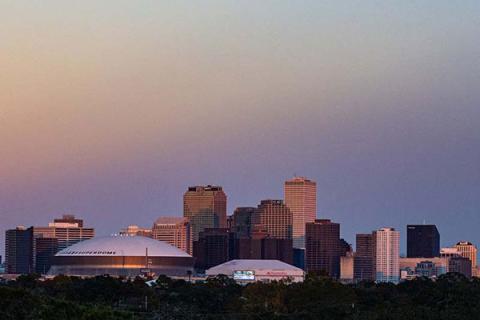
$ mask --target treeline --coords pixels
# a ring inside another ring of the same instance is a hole
[[[0,284],[0,319],[157,319],[327,319],[400,319],[446,319],[480,319],[480,280],[470,280],[459,274],[447,274],[434,281],[422,278],[397,285],[389,284],[362,283],[355,285],[344,285],[329,278],[309,275],[303,283],[274,282],[270,283],[253,283],[242,287],[227,277],[210,278],[203,283],[193,283],[161,277],[149,287],[143,279],[130,280],[107,277],[98,277],[86,279],[60,276],[52,280],[40,281],[35,275],[21,276],[16,281]]]

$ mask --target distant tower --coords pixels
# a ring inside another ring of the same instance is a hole
[[[197,241],[199,238],[199,233],[203,231],[207,228],[226,228],[227,224],[227,216],[226,212],[227,204],[227,197],[226,195],[220,186],[214,186],[208,185],[206,186],[197,186],[189,187],[187,191],[184,195],[184,217],[188,218],[191,224],[193,241]]]
[[[239,207],[235,209],[233,215],[233,219],[231,229],[235,234],[236,238],[249,238],[251,235],[253,230],[252,227],[252,219],[255,212],[256,208],[252,207]]]
[[[56,238],[35,237],[34,241],[35,255],[34,257],[35,261],[35,272],[39,274],[46,274],[49,270],[51,266],[53,261],[53,257],[58,251],[58,239]]]
[[[376,282],[387,282],[398,283],[400,278],[399,256],[400,244],[400,233],[392,228],[383,228],[373,232],[373,238],[375,245],[375,266]]]
[[[462,241],[457,243],[454,247],[459,251],[462,257],[470,259],[471,262],[472,274],[475,274],[475,270],[477,265],[477,249],[475,245],[473,243],[465,241]]]
[[[20,226],[15,229],[7,230],[5,234],[5,251],[6,257],[5,261],[6,273],[13,274],[26,274],[34,272],[34,260],[33,243],[34,239],[32,227],[28,228]]]
[[[154,223],[152,229],[152,238],[162,241],[166,242],[186,252],[191,255],[192,253],[192,247],[191,230],[190,223],[188,218],[180,217],[159,217]]]
[[[262,200],[255,211],[253,219],[254,224],[261,226],[266,230],[270,238],[283,239],[292,239],[292,222],[293,220],[292,213],[282,200]]]
[[[204,270],[223,263],[229,260],[229,230],[225,228],[206,228],[205,230],[199,233],[199,240],[193,243],[193,255],[196,259],[195,264],[197,268]]]
[[[66,248],[81,241],[93,238],[95,234],[94,228],[90,228],[84,227],[83,220],[81,219],[76,219],[74,215],[63,215],[62,218],[58,218],[48,224],[48,227],[34,227],[33,230],[35,237],[52,238],[56,238],[58,241],[58,251]]]
[[[316,215],[316,182],[303,177],[294,177],[294,178],[285,182],[284,187],[284,193],[285,203],[289,208],[293,215],[293,246],[296,248],[305,248],[305,225],[310,222],[314,222]]]
[[[330,276],[334,278],[339,278],[340,274],[340,265],[341,247],[340,236],[340,226],[338,223],[334,223],[326,219],[318,219],[314,221],[306,224],[306,233],[305,242],[306,246],[305,251],[305,266],[307,272],[318,272],[316,273],[326,272]]]
[[[407,258],[420,258],[422,257],[427,258],[439,257],[440,253],[440,235],[436,226],[434,225],[427,225],[407,225]]]
[[[372,234],[356,234],[356,250],[354,258],[354,281],[374,281],[375,277],[374,266],[375,248]]]

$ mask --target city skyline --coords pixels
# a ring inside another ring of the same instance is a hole
[[[378,225],[366,230],[358,230],[354,229],[354,234],[347,234],[343,231],[341,232],[340,236],[353,246],[357,245],[355,238],[357,234],[372,232],[380,228],[388,228],[392,227],[400,233],[400,254],[403,256],[407,256],[407,235],[408,227],[413,223],[409,223],[402,225],[393,221],[392,223],[384,225]],[[86,222],[98,231],[98,236],[112,235],[121,233],[123,229],[129,226],[133,226],[148,227],[157,220],[163,218],[176,218],[180,219],[185,216],[183,215],[183,211],[178,214],[170,214],[160,215],[152,221],[143,224],[136,222],[139,217],[133,217],[130,223],[126,225],[119,225],[118,228],[112,228],[113,231],[107,233],[105,230],[97,229],[94,223]],[[472,242],[471,241],[462,237],[458,237],[451,243],[444,241],[442,236],[440,244],[440,247],[450,247],[455,245],[459,242],[466,241]],[[6,226],[5,231],[9,229],[13,229],[19,226],[24,227],[38,226],[46,223],[43,221],[38,224],[29,223]],[[234,210],[230,211],[231,204],[227,201],[227,217],[233,217],[234,211],[243,206],[234,206]],[[194,187],[188,187],[188,189],[193,188],[209,188],[211,187],[224,189],[222,186],[212,185],[209,184],[204,186],[198,185]],[[5,236],[4,234],[0,236],[0,242],[3,245],[0,249],[0,255],[4,256],[4,244]],[[432,225],[439,226],[435,222],[425,221],[424,219],[423,223],[417,223],[417,225]],[[277,201],[272,197],[268,197],[264,199],[260,199],[255,206],[264,201]],[[318,216],[318,209],[316,219],[331,219],[331,216]],[[56,216],[65,215],[73,215],[72,211],[65,213],[57,213]],[[47,219],[54,219],[55,213]],[[299,177],[302,179],[310,179],[310,177]],[[295,175],[292,179],[298,178]],[[340,222],[337,223],[341,224],[343,229],[343,224]],[[184,208],[184,204],[182,204],[182,210]],[[81,218],[83,216],[75,214]],[[227,198],[230,197],[226,192]],[[284,184],[282,188],[284,193]],[[182,196],[180,202],[183,202]],[[439,231],[441,234],[441,230],[439,227]]]
[[[163,218],[168,219],[176,219],[180,220],[185,217],[182,215],[160,215],[152,222],[151,220],[148,224],[142,225],[132,220],[131,224],[121,226],[117,229],[110,233],[98,232],[99,236],[122,234],[122,232],[126,234],[128,233],[128,227],[132,227],[139,228],[139,230],[134,230],[131,232],[141,235],[137,233],[141,230],[145,230],[143,227],[151,225],[153,222],[153,227],[147,230],[153,230],[157,221],[161,221]],[[393,227],[400,235],[400,256],[407,257],[408,237],[407,232],[412,224],[408,223],[407,224],[399,227]],[[354,234],[352,235],[341,232],[340,237],[345,240],[354,247],[357,245],[356,238],[358,235],[366,232],[374,232],[380,228],[390,228],[396,224],[394,223],[382,226],[378,225],[370,230],[356,230]],[[470,243],[470,240],[460,237],[452,243],[446,243],[442,240],[440,243],[440,248],[450,248],[462,242]],[[211,188],[222,191],[224,187],[217,185],[209,185],[211,184],[203,186],[199,185],[187,187],[187,192],[194,189],[209,189]],[[270,198],[259,200],[258,208],[267,203],[278,203],[287,209],[283,199],[279,200]],[[39,229],[38,225],[26,223],[8,226],[5,230],[14,229],[17,227],[32,227]],[[244,207],[238,206],[231,212],[227,210],[227,217],[232,218],[236,209],[249,208],[254,210],[258,210],[254,207]],[[422,224],[417,224],[417,226],[423,226],[430,227],[430,226],[439,227],[434,222],[427,224],[425,220]],[[63,213],[63,219],[75,219],[75,216],[70,213]],[[52,219],[56,222],[62,222],[62,218],[54,218],[53,216],[48,219]],[[318,217],[318,210],[316,219],[324,219],[331,220],[331,217]],[[94,223],[90,223],[92,230],[96,227]],[[299,177],[302,179],[310,179],[307,177]],[[1,254],[4,248],[4,245],[0,250]],[[185,200],[185,193],[183,196],[183,203]],[[52,221],[49,225],[55,225]],[[83,221],[81,216],[79,221]],[[253,220],[251,225],[255,225]],[[298,178],[295,175],[293,179]],[[229,204],[227,199],[227,208]],[[40,225],[45,224],[43,221]],[[349,240],[353,237],[353,241]],[[225,195],[228,199],[228,194]],[[291,227],[293,226],[293,220],[292,222]],[[337,222],[341,225],[343,223]]]
[[[365,233],[390,225],[401,232],[401,252],[405,254],[406,224],[436,223],[442,236],[441,246],[450,246],[462,240],[480,244],[480,107],[480,44],[478,38],[480,2],[427,1],[420,3],[379,3],[375,1],[360,1],[347,4],[332,1],[192,2],[111,1],[71,3],[47,0],[40,3],[19,0],[1,3],[0,115],[0,233],[19,225],[42,225],[63,213],[74,213],[106,236],[132,223],[147,227],[160,216],[182,215],[182,196],[187,186],[213,184],[222,186],[229,197],[227,211],[230,215],[236,207],[257,206],[261,199],[282,199],[284,181],[296,174],[317,181],[317,218],[326,218],[341,224],[342,237],[354,244],[355,233]],[[3,253],[4,236],[0,236],[0,249]]]

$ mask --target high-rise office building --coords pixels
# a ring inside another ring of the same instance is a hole
[[[189,219],[192,231],[193,241],[197,241],[199,238],[199,233],[203,231],[207,228],[227,228],[227,216],[226,212],[227,208],[227,199],[226,195],[220,186],[209,186],[197,186],[189,187],[183,197],[184,211],[184,217]]]
[[[354,258],[354,277],[355,281],[374,281],[375,277],[374,256],[375,248],[373,236],[372,234],[356,234],[356,250]]]
[[[247,238],[251,236],[252,230],[252,219],[256,208],[252,207],[237,207],[234,212],[231,229],[232,233],[234,231],[237,238]]]
[[[460,273],[464,275],[468,278],[472,278],[472,261],[468,258],[461,256],[459,257],[451,257],[448,261],[449,268],[449,272],[451,272]]]
[[[305,240],[306,248],[305,254],[306,258],[305,261],[306,271],[319,273],[326,272],[330,276],[337,279],[340,275],[340,258],[341,254],[340,241],[340,226],[338,223],[334,223],[326,219],[318,219],[313,222],[306,224],[306,235]]]
[[[95,234],[94,228],[88,228],[84,227],[83,220],[79,219],[76,219],[74,215],[63,215],[62,218],[56,219],[47,226],[49,227],[34,227],[33,230],[35,237],[52,238],[58,238],[58,251],[66,248],[81,241],[93,238]]]
[[[193,255],[195,258],[195,266],[200,269],[204,270],[223,263],[229,260],[229,247],[230,233],[227,228],[206,228],[204,231],[200,232],[198,240],[193,242]]]
[[[233,241],[234,250],[231,250],[232,253],[229,259],[243,259],[266,260],[268,259],[273,260],[279,260],[291,264],[293,263],[293,254],[292,239],[285,239],[271,238],[265,230],[258,226],[253,229],[250,238],[242,237],[235,237]]]
[[[6,257],[5,263],[6,273],[13,274],[26,274],[34,272],[33,239],[34,241],[33,231],[33,227],[27,228],[20,226],[15,229],[7,230],[5,234],[5,251]]]
[[[284,195],[285,203],[292,213],[293,217],[293,229],[292,227],[293,244],[295,248],[305,248],[305,227],[306,223],[314,222],[316,215],[316,182],[303,177],[296,177],[285,182],[284,187]]]
[[[285,239],[292,239],[292,231],[293,217],[292,213],[282,200],[262,200],[255,211],[253,218],[254,225],[260,226],[266,230],[270,238]]]
[[[438,257],[440,254],[440,235],[436,226],[434,225],[407,225],[407,257],[412,258],[421,258],[419,257],[429,258]]]
[[[178,217],[159,217],[155,222],[152,228],[152,238],[157,240],[164,241],[192,255],[192,242],[190,222],[189,222],[188,218]]]
[[[376,282],[387,282],[398,283],[400,279],[399,254],[400,248],[400,233],[392,228],[383,228],[373,232],[373,238],[375,246],[375,266]]]
[[[474,269],[476,269],[477,263],[477,250],[476,246],[472,243],[467,241],[462,241],[457,243],[454,247],[460,252],[461,256],[470,259],[472,271],[471,274],[474,274]]]
[[[54,255],[58,252],[58,238],[52,238],[36,237],[34,240],[34,258],[35,272],[39,274],[46,274],[49,270],[52,264]]]
[[[440,253],[440,257],[442,258],[449,259],[447,258],[462,256],[460,252],[457,248],[453,247],[454,248],[447,247],[445,248],[441,248]]]

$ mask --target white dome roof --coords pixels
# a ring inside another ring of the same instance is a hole
[[[146,248],[148,248],[148,256],[153,257],[163,256],[164,257],[192,257],[185,252],[165,242],[141,236],[108,236],[106,237],[97,237],[77,243],[58,252],[55,256],[144,256],[146,255]]]

